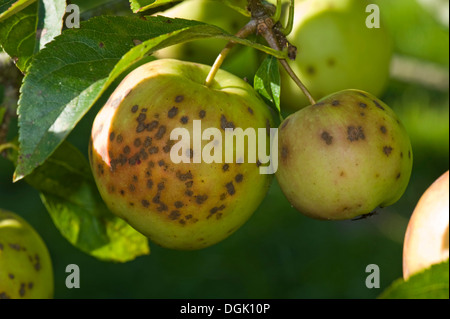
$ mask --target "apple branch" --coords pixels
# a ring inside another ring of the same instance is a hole
[[[281,1],[277,0],[277,6],[267,3],[262,4],[261,0],[248,0],[248,9],[251,13],[251,20],[235,35],[243,39],[253,33],[262,35],[272,49],[280,51],[287,50],[288,56],[291,60],[295,60],[296,54],[296,47],[290,44],[286,37],[292,30],[294,15],[294,0],[290,0],[289,15],[287,26],[283,27],[279,21],[281,13]],[[205,81],[205,86],[210,86],[213,80],[215,75],[225,59],[235,44],[235,42],[230,41],[219,54],[214,63]],[[306,87],[298,77],[285,59],[279,59],[280,63],[292,79],[312,104],[316,103],[314,99]]]

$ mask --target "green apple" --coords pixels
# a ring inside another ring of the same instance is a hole
[[[403,276],[405,280],[414,274],[429,267],[434,264],[447,260],[449,257],[449,171],[447,171],[441,176],[435,180],[423,194],[417,204],[410,218],[405,235],[403,251]]]
[[[264,128],[264,136],[268,127],[274,125],[272,113],[252,87],[241,79],[223,70],[219,70],[210,86],[203,85],[211,67],[200,64],[170,59],[162,59],[150,62],[134,70],[123,80],[97,115],[93,124],[90,151],[90,163],[100,194],[111,211],[156,243],[164,247],[183,250],[200,249],[217,243],[236,231],[255,211],[267,192],[271,179],[271,175],[260,174],[260,162],[242,161],[250,154],[231,149],[234,154],[240,154],[238,159],[229,164],[221,157],[210,163],[204,159],[206,146],[216,145],[225,157],[230,145],[223,142],[226,128]],[[222,135],[202,140],[200,149],[194,145],[203,134],[197,130],[199,122],[203,131],[211,128]],[[178,148],[183,139],[172,135],[177,130],[188,132],[190,140],[185,149]],[[181,154],[187,161],[178,162],[173,158]]]
[[[221,1],[213,0],[187,0],[163,12],[156,14],[172,18],[180,18],[199,21],[215,25],[232,34],[238,32],[250,19],[225,4]],[[159,58],[170,58],[212,65],[219,54],[228,42],[223,39],[207,39],[205,40],[197,40],[171,46],[156,52],[155,56]],[[260,59],[257,51],[252,48],[240,45],[236,45],[225,60],[222,66],[223,69],[243,78],[245,77],[252,80],[258,68]]]
[[[276,176],[282,190],[292,205],[303,214],[313,218],[331,220],[350,219],[370,213],[376,208],[393,204],[402,196],[408,184],[412,167],[412,152],[409,138],[399,119],[389,107],[369,93],[357,90],[344,90],[326,97],[314,105],[302,109],[288,116],[282,123],[278,131],[279,161]]]
[[[54,283],[51,259],[47,248],[43,240],[32,226],[19,216],[11,212],[0,210],[0,299],[18,299],[22,298],[31,299],[45,299],[53,297]]]
[[[372,12],[366,12],[366,7],[371,1],[359,0],[308,0],[306,1],[296,1],[293,32],[287,37],[298,50],[296,60],[290,63],[291,67],[311,93],[314,98],[319,99],[334,92],[346,89],[360,89],[378,97],[382,94],[389,78],[389,70],[392,51],[392,44],[388,33],[381,21],[380,28],[367,28],[366,20],[372,21],[369,16]],[[281,95],[283,108],[288,111],[295,111],[310,104],[292,80],[283,72],[282,88]]]

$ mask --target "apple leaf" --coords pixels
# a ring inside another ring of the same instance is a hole
[[[163,5],[180,2],[180,0],[130,0],[130,4],[131,10],[135,13],[143,12]],[[250,17],[250,12],[245,9],[247,5],[247,0],[210,0],[213,1],[220,1],[242,14],[246,16]]]
[[[0,26],[0,43],[6,53],[14,59],[18,68],[24,73],[30,64],[32,57],[49,42],[55,37],[61,33],[66,4],[65,0],[40,0],[33,3],[22,10],[9,17],[2,22]]]
[[[111,213],[106,206],[99,194],[88,163],[84,156],[73,146],[65,141],[43,165],[39,167],[24,180],[40,192],[42,201],[50,215],[56,227],[67,240],[82,251],[104,261],[125,262],[132,260],[141,255],[149,254],[148,241],[146,237],[135,230],[124,221]]]
[[[22,10],[37,0],[0,0],[0,22],[2,22],[9,17]]]
[[[29,174],[46,160],[71,131],[113,81],[133,65],[155,51],[174,44],[200,39],[215,37],[247,45],[280,58],[285,58],[285,52],[277,51],[262,45],[230,35],[218,27],[195,21],[162,17],[149,17],[144,20],[135,17],[99,16],[82,23],[80,29],[68,29],[57,37],[35,56],[22,85],[18,108],[20,152],[14,177],[14,182]]]
[[[257,92],[270,103],[267,103],[272,106],[277,112],[278,115],[280,112],[280,74],[278,66],[278,61],[274,56],[268,55],[262,63],[257,72],[254,79],[254,87]]]
[[[135,13],[143,12],[150,9],[163,5],[173,3],[180,2],[180,0],[130,0],[130,4],[131,10]]]
[[[449,299],[449,261],[447,261],[434,265],[419,273],[412,276],[406,281],[401,278],[393,282],[391,286],[386,289],[379,297],[381,299]]]

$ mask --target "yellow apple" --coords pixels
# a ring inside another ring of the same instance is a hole
[[[434,182],[422,195],[415,208],[408,224],[404,240],[403,255],[403,276],[405,280],[414,274],[434,264],[447,260],[449,257],[449,170]]]

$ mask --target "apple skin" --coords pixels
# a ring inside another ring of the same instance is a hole
[[[290,115],[282,122],[278,131],[278,168],[276,176],[280,186],[289,201],[298,211],[312,218],[330,220],[350,219],[370,213],[379,206],[383,207],[395,203],[403,194],[408,184],[412,167],[412,153],[410,141],[406,131],[393,111],[385,104],[368,93],[357,90],[344,90],[324,98],[317,103],[302,109]]]
[[[236,11],[220,1],[206,0],[186,0],[163,12],[156,14],[172,18],[180,18],[199,21],[215,25],[232,34],[236,33],[251,19]],[[170,58],[212,65],[221,51],[228,42],[223,39],[207,39],[205,40],[195,40],[171,46],[157,51],[154,55],[158,58]],[[242,78],[247,78],[252,80],[258,68],[261,56],[255,49],[240,45],[236,45],[225,60],[221,68],[234,74]]]
[[[346,89],[360,89],[378,97],[382,94],[389,78],[389,70],[392,53],[392,41],[381,20],[380,28],[367,28],[365,22],[370,13],[365,12],[367,6],[371,2],[362,0],[308,0],[306,1],[296,1],[293,32],[288,36],[289,41],[298,48],[296,60],[290,63],[291,67],[311,93],[316,100],[335,92]],[[286,72],[282,72],[283,89],[280,94],[283,107],[286,111],[291,112],[309,105],[308,101],[293,81],[287,76]]]
[[[0,299],[49,299],[53,297],[54,285],[53,272],[51,259],[47,247],[35,229],[21,217],[11,212],[5,211],[0,209]]]
[[[433,182],[420,198],[410,218],[405,235],[403,251],[403,276],[406,281],[410,276],[423,270],[434,264],[447,260],[449,257],[449,171],[447,171]]]
[[[193,139],[193,120],[201,120],[202,129],[218,128],[224,137],[224,128],[233,127],[245,129],[250,127],[257,128],[275,127],[272,113],[249,84],[226,71],[219,70],[209,88],[203,84],[211,67],[205,65],[170,59],[163,59],[150,62],[132,71],[119,85],[94,120],[90,149],[90,163],[100,194],[111,211],[158,245],[168,248],[182,250],[191,250],[204,248],[223,240],[239,228],[255,211],[265,196],[273,176],[260,174],[258,163],[213,163],[173,163],[169,152],[176,141],[170,141],[170,133],[175,128],[186,128]],[[202,141],[203,148],[209,141]],[[225,154],[223,142],[221,154]],[[192,152],[190,156],[197,156]]]

